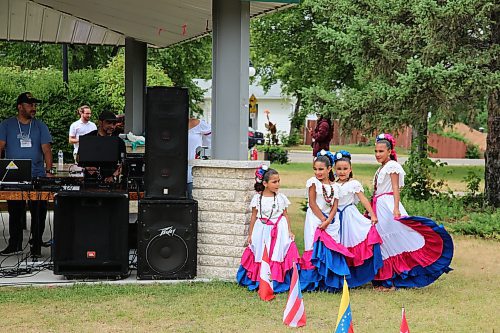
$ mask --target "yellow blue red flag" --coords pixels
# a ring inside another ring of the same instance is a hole
[[[350,305],[349,291],[347,282],[344,277],[343,291],[342,294],[337,322],[336,326],[335,333],[354,333],[353,329],[352,316]]]

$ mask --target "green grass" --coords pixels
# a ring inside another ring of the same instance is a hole
[[[2,316],[2,332],[292,332],[281,323],[287,295],[280,294],[271,302],[260,301],[258,295],[232,283],[215,281],[208,283],[189,283],[145,285],[82,285],[55,288],[43,287],[3,288],[0,293],[0,309]],[[384,293],[374,291],[370,286],[351,290],[350,294],[355,332],[372,333],[398,332],[401,319],[401,304],[405,306],[411,332],[492,332],[500,327],[500,317],[495,314],[500,305],[498,282],[500,278],[500,265],[498,261],[499,242],[462,237],[455,237],[456,252],[452,265],[454,271],[442,277],[429,287]],[[334,332],[341,295],[324,293],[303,293],[308,324],[299,332]]]
[[[330,151],[346,150],[353,154],[374,154],[374,146],[370,145],[362,146],[355,144],[351,144],[347,145],[330,145]],[[292,150],[303,151],[308,151],[312,152],[311,146],[307,145],[296,145],[298,146],[293,146],[286,149]],[[398,156],[408,156],[408,150],[404,148],[397,147]]]
[[[312,164],[308,163],[290,163],[285,165],[279,164],[273,164],[272,167],[276,169],[280,174],[282,188],[305,188],[305,184],[308,178],[313,176]],[[441,168],[437,174],[437,179],[445,179],[447,186],[442,190],[447,190],[447,187],[454,191],[466,191],[466,185],[463,179],[470,171],[477,173],[483,180],[481,183],[481,188],[484,187],[484,167],[480,166],[445,166]],[[354,177],[365,186],[372,187],[373,176],[379,165],[371,164],[354,164],[353,169]]]

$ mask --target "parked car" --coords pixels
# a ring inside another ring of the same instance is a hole
[[[253,128],[249,127],[248,130],[248,147],[249,149],[253,147],[255,145],[263,145],[264,143],[264,136],[262,132],[256,131]]]

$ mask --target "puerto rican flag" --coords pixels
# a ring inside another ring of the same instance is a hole
[[[350,306],[350,301],[348,285],[346,280],[344,276],[343,289],[339,311],[335,333],[354,333],[353,326],[352,318],[352,314]]]
[[[402,311],[402,320],[400,328],[400,333],[410,333],[409,327],[407,322],[405,313],[405,309],[403,306]]]
[[[270,261],[266,245],[265,245],[260,268],[259,281],[259,286],[258,293],[261,299],[265,301],[271,301],[274,297],[273,283],[271,274]]]
[[[284,311],[283,320],[284,324],[293,327],[300,327],[306,325],[306,317],[303,299],[300,287],[300,284],[298,272],[296,264],[294,262],[290,289],[287,302],[286,307]]]

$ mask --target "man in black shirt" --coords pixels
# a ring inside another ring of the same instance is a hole
[[[117,182],[120,175],[122,167],[121,164],[121,160],[118,160],[116,166],[110,167],[93,167],[89,166],[85,168],[85,176],[91,178],[95,178],[103,180],[107,183]],[[99,115],[98,122],[98,129],[83,135],[86,136],[90,136],[107,137],[111,136],[115,130],[117,119],[115,114],[109,111],[104,111]],[[125,155],[126,150],[124,141],[117,138],[119,145],[120,156],[122,159]]]

